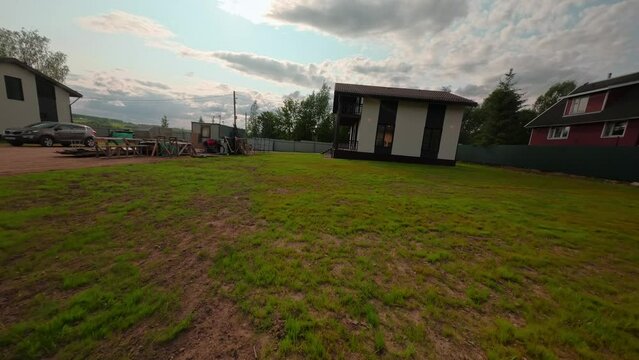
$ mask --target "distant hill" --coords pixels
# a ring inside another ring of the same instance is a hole
[[[87,125],[93,128],[123,129],[135,129],[139,127],[150,127],[150,125],[141,125],[120,120],[116,119],[105,118],[87,115],[73,114],[73,122],[76,123]]]

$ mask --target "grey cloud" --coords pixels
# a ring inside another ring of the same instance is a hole
[[[352,0],[348,1],[332,0],[313,0],[303,1],[276,2],[267,16],[277,21],[309,27],[341,37],[357,37],[382,34],[390,32],[400,32],[419,37],[425,32],[438,32],[449,26],[456,19],[466,16],[469,8],[466,0],[404,0],[400,1],[376,0]]]
[[[262,77],[276,82],[289,83],[311,88],[321,86],[322,83],[328,80],[319,74],[310,66],[306,66],[299,64],[281,61],[274,59],[247,53],[219,52],[213,52],[212,56],[225,62],[228,67],[247,74]]]
[[[165,84],[159,82],[147,81],[140,80],[134,79],[128,79],[134,81],[139,84],[147,87],[160,89],[164,90],[168,90],[172,88],[171,87]]]
[[[376,63],[374,64],[367,61],[362,61],[362,62],[355,64],[352,68],[353,71],[363,74],[390,73],[408,73],[413,69],[413,65],[403,62],[396,64],[380,64]]]
[[[284,94],[283,99],[289,98],[294,99],[299,99],[303,97],[300,91],[298,90],[286,95],[285,96]]]
[[[191,93],[174,91],[168,86],[157,82],[135,79],[129,77],[121,78],[105,73],[92,73],[84,78],[80,76],[69,85],[83,93],[84,97],[73,106],[74,113],[108,117],[143,124],[158,125],[162,116],[166,114],[170,121],[171,126],[176,127],[190,128],[190,122],[196,120],[201,116],[208,122],[213,114],[218,122],[218,115],[222,115],[223,122],[229,125],[232,121],[233,106],[231,93],[223,94],[229,87],[223,84],[216,85],[208,88],[211,92],[223,93],[219,95],[202,95],[204,83],[198,87],[200,92],[195,94]],[[254,99],[259,99],[260,105],[265,108],[271,108],[278,105],[270,101],[277,101],[275,96],[267,96],[259,93],[238,91],[237,98],[238,119],[243,121],[243,114],[248,111]],[[238,125],[243,127],[243,122],[239,121]],[[159,99],[166,101],[155,101]]]

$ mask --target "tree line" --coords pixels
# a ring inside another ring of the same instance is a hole
[[[538,97],[532,107],[526,107],[527,100],[524,93],[516,87],[516,73],[511,68],[499,81],[497,86],[484,100],[480,106],[465,110],[459,143],[481,145],[514,144],[528,144],[530,130],[524,127],[529,122],[576,88],[576,82],[571,80],[554,84],[542,95]],[[334,134],[334,115],[331,108],[331,88],[325,83],[321,89],[302,99],[285,98],[281,107],[273,111],[259,111],[259,106],[255,100],[251,107],[247,128],[248,136],[292,140],[308,140],[332,142]],[[339,137],[344,138],[346,129],[341,129]],[[451,92],[448,87],[441,90]]]
[[[542,95],[537,98],[532,108],[526,108],[525,104],[527,100],[524,93],[516,87],[515,73],[511,70],[501,78],[495,90],[490,93],[479,107],[465,110],[459,142],[463,144],[484,145],[527,144],[529,140],[530,130],[524,127],[529,122],[552,106],[562,97],[567,95],[576,88],[576,82],[571,80],[557,83],[553,85]]]
[[[247,127],[248,137],[259,137],[292,140],[298,141],[302,140],[332,142],[334,134],[334,117],[331,106],[331,88],[324,83],[320,90],[300,99],[289,97],[285,98],[282,105],[277,110],[260,112],[258,103],[254,101],[250,109]]]

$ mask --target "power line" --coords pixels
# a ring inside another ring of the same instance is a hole
[[[103,101],[110,101],[133,102],[176,102],[188,100],[211,100],[215,98],[220,98],[230,96],[228,95],[210,95],[212,96],[192,97],[177,98],[163,99],[120,99],[112,98],[114,99],[104,98],[95,98],[87,97],[82,99],[86,100]]]

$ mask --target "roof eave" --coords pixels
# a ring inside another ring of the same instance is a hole
[[[83,95],[60,82],[56,80],[36,69],[17,59],[8,57],[3,57],[5,58],[0,58],[0,62],[3,62],[15,65],[21,67],[26,70],[31,72],[34,74],[42,77],[56,86],[66,91],[70,96],[70,97],[81,98],[83,97]]]

